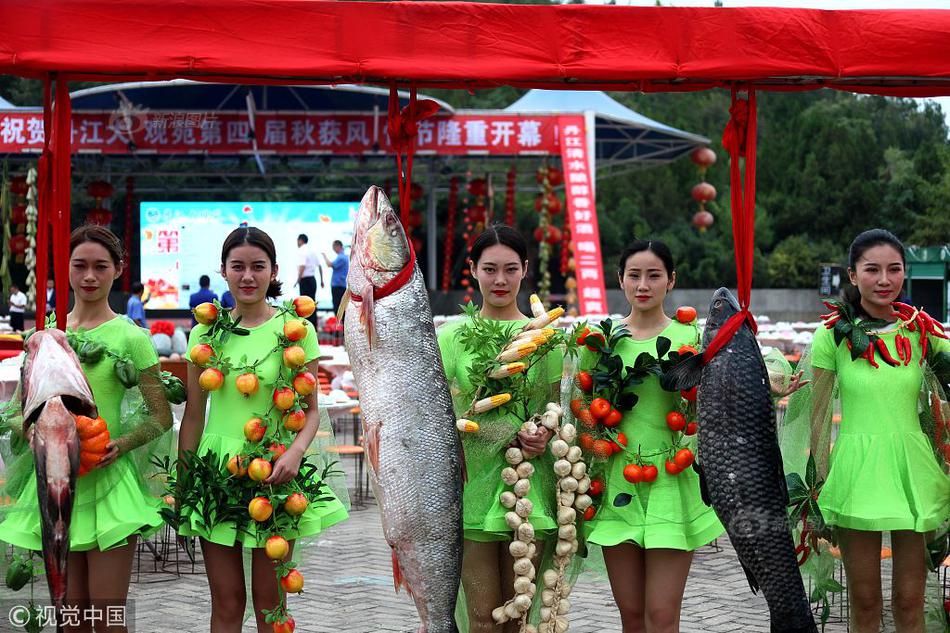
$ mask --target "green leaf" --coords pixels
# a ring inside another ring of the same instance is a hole
[[[857,352],[857,356],[860,357],[871,343],[871,339],[869,337],[861,328],[853,328],[850,334],[850,338],[852,345],[852,357],[855,358],[854,354]]]
[[[803,500],[808,499],[810,495],[807,487],[806,487],[797,473],[792,473],[786,476],[786,481],[789,497],[789,505],[795,505],[800,504]]]
[[[623,507],[629,504],[632,500],[632,495],[625,493],[618,493],[615,497],[612,504],[616,507]]]
[[[634,393],[629,391],[625,391],[619,397],[616,404],[621,411],[627,411],[633,409],[640,398]]]
[[[817,475],[817,470],[815,461],[813,455],[810,455],[807,462],[806,467],[805,485],[810,489],[814,488],[815,486]]]
[[[672,345],[671,340],[665,337],[661,336],[658,337],[656,343],[657,355],[658,359],[664,357],[670,349]]]

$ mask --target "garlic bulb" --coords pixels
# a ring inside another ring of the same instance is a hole
[[[571,476],[564,476],[560,481],[559,485],[561,489],[566,492],[573,492],[577,490],[578,486],[578,480]]]
[[[569,507],[559,507],[557,515],[557,521],[559,525],[573,524],[576,519],[576,513],[574,509]]]
[[[566,424],[561,427],[560,434],[560,438],[566,442],[569,443],[574,441],[576,437],[576,427],[571,424]]]
[[[583,478],[587,471],[585,462],[579,461],[573,464],[571,474],[574,478],[578,480]]]
[[[565,440],[561,439],[557,439],[552,442],[550,446],[550,450],[553,456],[557,458],[561,458],[565,457],[568,453],[570,448]]]
[[[528,544],[520,540],[514,540],[509,545],[509,552],[513,558],[522,558],[527,556],[529,547]]]
[[[533,585],[532,581],[526,576],[518,576],[515,580],[513,585],[516,593],[521,594],[529,594],[531,586]]]
[[[522,519],[516,512],[512,511],[505,514],[506,523],[510,529],[516,529],[523,523]]]
[[[561,491],[559,494],[559,501],[560,505],[565,506],[570,506],[574,505],[575,496],[574,492]]]
[[[552,588],[556,586],[559,576],[557,571],[553,569],[549,569],[544,572],[543,580],[545,587]]]
[[[506,508],[510,509],[514,507],[517,500],[517,496],[513,492],[509,491],[504,491],[500,496],[500,503]]]
[[[517,515],[523,518],[527,518],[531,513],[533,509],[533,503],[529,499],[524,498],[517,500],[515,507],[515,511]]]
[[[527,558],[520,558],[515,560],[513,567],[515,574],[519,576],[529,576],[529,575],[533,569],[533,564],[531,560]]]
[[[520,479],[513,485],[513,493],[518,497],[525,497],[529,492],[531,487],[530,480],[526,479]]]
[[[530,462],[526,461],[517,466],[516,471],[519,477],[523,479],[528,479],[534,474],[535,470],[534,466]]]
[[[521,449],[516,447],[511,447],[513,448],[508,448],[505,454],[506,461],[513,466],[521,463],[524,459],[523,454]]]
[[[506,485],[513,485],[519,478],[516,469],[509,467],[507,467],[502,470],[501,476],[503,481]]]
[[[519,540],[528,543],[534,539],[535,533],[532,523],[526,521],[517,527],[516,533]],[[532,558],[534,556],[528,556]]]
[[[578,462],[582,457],[583,453],[581,448],[577,446],[571,446],[566,456],[567,460],[572,463]]]
[[[563,525],[558,528],[558,537],[561,539],[570,541],[575,539],[577,535],[577,530],[576,526],[572,525]]]
[[[555,591],[552,589],[545,588],[547,589],[542,590],[541,596],[542,604],[549,607],[553,605],[555,601],[556,595]]]
[[[549,402],[546,406],[546,410],[556,413],[559,417],[563,416],[563,410],[559,404]]]
[[[578,487],[576,492],[579,494],[583,494],[588,492],[590,487],[591,481],[588,475],[578,481]]]
[[[509,620],[504,606],[496,607],[492,612],[492,617],[495,622],[499,624],[505,623]]]
[[[522,614],[526,612],[530,609],[532,600],[530,596],[523,593],[518,595],[513,599],[513,603],[515,607]]]
[[[574,502],[574,506],[577,510],[581,511],[585,510],[592,505],[592,498],[586,494],[578,495]]]
[[[570,474],[572,466],[570,462],[564,459],[560,459],[554,463],[553,468],[555,473],[560,477],[564,477]]]

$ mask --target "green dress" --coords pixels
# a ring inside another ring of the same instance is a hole
[[[522,423],[516,416],[508,415],[481,424],[479,432],[461,434],[467,478],[463,491],[463,526],[465,539],[481,542],[511,540],[512,531],[505,522],[506,509],[500,504],[500,494],[509,488],[501,479],[500,473],[508,465],[503,456],[510,441],[515,437]],[[455,392],[471,393],[472,389],[470,374],[473,356],[458,340],[459,329],[471,322],[466,317],[442,326],[438,331],[438,341],[448,382]],[[535,473],[531,478],[532,485],[527,497],[533,504],[533,511],[529,518],[539,535],[556,529],[555,510],[556,500],[552,458],[548,452],[534,459]],[[560,381],[563,368],[563,353],[555,348],[528,372],[528,381],[538,386],[538,396],[529,403],[532,411],[543,412],[547,400],[548,386]],[[461,415],[471,403],[456,399],[456,414]],[[522,327],[528,320],[510,321],[513,326]]]
[[[942,470],[935,458],[930,442],[921,429],[917,413],[923,375],[920,360],[919,332],[901,332],[910,339],[914,355],[909,365],[890,366],[877,357],[879,368],[873,368],[863,357],[853,362],[845,344],[836,347],[832,331],[821,325],[815,332],[812,347],[812,364],[817,368],[836,372],[841,402],[841,420],[838,435],[831,454],[829,472],[818,500],[824,519],[830,524],[850,529],[872,531],[908,530],[926,532],[937,528],[950,517],[950,478]],[[879,334],[892,356],[898,358],[895,343],[897,329]],[[930,344],[938,351],[950,351],[949,341],[930,337]]]
[[[235,370],[228,374],[221,388],[210,393],[210,409],[197,451],[198,456],[213,453],[224,470],[230,457],[240,452],[246,441],[243,430],[244,425],[250,418],[261,415],[269,410],[272,402],[272,390],[266,386],[275,384],[282,366],[282,353],[273,351],[288,316],[279,312],[269,320],[257,326],[248,328],[249,334],[245,336],[231,336],[224,345],[215,349],[221,357],[229,358],[233,365],[243,365],[242,358],[249,364],[265,359],[256,369],[260,382],[260,389],[253,395],[246,397],[239,392],[234,384]],[[265,543],[257,538],[256,525],[252,520],[240,534],[233,522],[220,522],[214,525],[205,525],[200,515],[183,510],[179,533],[186,536],[198,536],[217,544],[228,546],[239,544],[247,548],[263,547]],[[280,535],[289,540],[315,535],[349,517],[345,507],[329,488],[323,488],[324,496],[333,497],[328,501],[312,502],[300,517],[296,530],[285,531]],[[307,335],[297,343],[305,350],[307,364],[320,356],[316,333],[309,322],[305,322]],[[189,349],[202,342],[201,337],[208,331],[209,326],[199,324],[190,332]]]
[[[131,455],[125,453],[109,466],[95,469],[77,479],[70,528],[70,551],[104,550],[123,545],[134,535],[147,536],[157,531],[163,522],[159,514],[160,500],[150,495]],[[124,316],[118,316],[90,330],[84,331],[88,340],[99,343],[114,353],[129,357],[137,369],[142,370],[156,365],[159,361],[148,334]],[[40,518],[35,475],[26,480],[22,491],[0,527],[0,539],[15,546],[38,551],[42,550]],[[116,378],[114,373],[115,359],[105,354],[96,364],[80,364],[92,388],[99,414],[105,421],[113,440],[120,435],[120,415],[122,402],[127,390]]]
[[[645,459],[643,463],[652,463],[660,470],[656,480],[650,483],[631,484],[623,476],[624,467],[634,460],[625,453],[617,453],[608,458],[604,477],[605,485],[596,515],[585,523],[585,533],[589,542],[603,546],[631,543],[645,549],[661,548],[692,551],[716,539],[725,531],[713,510],[701,500],[698,475],[691,467],[674,476],[665,471],[663,455]],[[666,414],[676,409],[681,394],[662,390],[657,376],[650,376],[635,390],[640,399],[631,411],[626,412],[618,428],[628,439],[628,449],[648,454],[670,447],[672,433],[666,425]],[[656,356],[656,340],[660,336],[670,339],[673,351],[686,344],[698,347],[699,333],[695,325],[674,321],[655,337],[643,340],[623,339],[616,348],[626,366],[632,366],[642,352]],[[612,501],[622,492],[632,496],[631,502],[618,508]],[[593,353],[583,350],[581,360],[582,367],[591,367],[595,361]],[[695,452],[696,436],[689,438],[687,446]]]

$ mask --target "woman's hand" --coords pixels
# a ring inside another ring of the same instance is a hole
[[[119,445],[114,441],[110,441],[106,446],[106,452],[100,459],[95,468],[102,468],[114,463],[120,454]]]
[[[523,431],[519,431],[517,438],[526,459],[530,459],[542,454],[545,450],[546,446],[552,435],[551,431],[541,425],[535,433],[530,433]]]
[[[772,395],[779,398],[791,395],[802,387],[810,383],[810,380],[801,380],[803,376],[803,371],[801,370],[791,376],[787,385],[782,388],[778,387],[775,383],[770,381]]]
[[[279,485],[290,481],[298,474],[303,455],[301,451],[291,447],[281,456],[276,460],[271,474],[263,483],[273,485]]]

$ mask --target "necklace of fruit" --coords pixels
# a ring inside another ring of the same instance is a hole
[[[596,362],[591,371],[579,371],[575,377],[575,383],[581,393],[571,401],[571,412],[582,428],[578,442],[583,451],[592,457],[594,476],[591,487],[591,495],[596,498],[603,493],[605,486],[601,473],[606,470],[606,464],[613,455],[622,454],[629,462],[623,470],[624,479],[633,484],[650,484],[658,478],[659,470],[653,460],[663,456],[665,470],[669,476],[676,476],[693,463],[694,455],[686,438],[696,434],[699,425],[694,421],[696,413],[696,388],[680,392],[681,396],[675,408],[667,413],[665,421],[671,433],[670,442],[665,446],[645,453],[639,445],[635,451],[632,447],[634,439],[617,430],[626,412],[633,410],[639,400],[635,388],[651,376],[658,377],[685,357],[699,353],[695,347],[686,344],[671,352],[671,341],[662,335],[656,338],[656,356],[646,352],[639,353],[633,366],[626,366],[617,349],[623,340],[632,337],[625,326],[606,319],[600,323],[600,331],[591,331],[587,326],[581,329],[576,342],[595,354]],[[695,323],[696,311],[692,308],[684,307],[677,310],[677,321],[686,324]],[[632,495],[620,492],[612,501],[617,508],[631,503]],[[587,509],[584,516],[585,520],[593,519],[599,507],[595,504]]]
[[[536,295],[531,295],[533,320],[518,330],[509,323],[483,319],[475,306],[465,306],[464,311],[471,321],[459,331],[461,344],[475,355],[470,374],[474,394],[471,406],[457,424],[460,432],[479,433],[479,419],[486,420],[490,411],[514,416],[522,421],[520,432],[536,434],[542,425],[553,433],[549,447],[556,460],[554,470],[558,477],[558,542],[555,547],[554,568],[546,571],[543,579],[541,623],[537,629],[526,621],[537,589],[534,559],[537,553],[534,527],[530,519],[534,504],[528,497],[535,468],[520,446],[509,445],[504,456],[508,466],[502,469],[501,477],[506,486],[498,501],[508,510],[504,519],[513,532],[508,551],[514,560],[514,597],[492,611],[493,620],[499,624],[518,620],[521,633],[566,631],[570,588],[565,578],[565,570],[578,549],[576,514],[590,506],[591,500],[586,493],[590,484],[579,448],[568,446],[575,440],[576,432],[574,425],[561,425],[563,413],[558,403],[548,402],[543,412],[531,413],[532,387],[528,380],[529,371],[549,352],[559,345],[565,345],[567,355],[577,354],[572,337],[566,337],[556,324],[565,311],[560,307],[548,311]]]
[[[833,300],[822,301],[831,312],[820,317],[826,328],[832,330],[836,346],[845,341],[853,361],[863,357],[874,368],[880,367],[875,358],[876,354],[885,363],[892,366],[909,365],[913,356],[911,340],[904,332],[919,332],[920,352],[919,364],[923,365],[929,351],[929,337],[948,339],[943,326],[921,309],[899,302],[892,302],[892,315],[897,319],[895,327],[898,333],[894,340],[899,358],[894,358],[881,338],[879,329],[886,327],[888,323],[882,320],[858,321],[853,308],[850,303]]]
[[[306,398],[313,394],[317,386],[316,378],[305,369],[306,353],[299,344],[309,333],[303,320],[313,314],[316,305],[310,297],[298,297],[275,307],[285,320],[282,333],[278,335],[275,347],[255,362],[249,362],[245,356],[235,365],[221,353],[230,335],[249,335],[249,330],[239,327],[240,318],[235,320],[217,301],[200,305],[193,310],[197,322],[210,326],[201,343],[191,348],[190,358],[202,371],[198,382],[205,391],[214,391],[222,388],[226,374],[235,373],[234,386],[246,399],[257,393],[262,386],[256,368],[273,354],[281,353],[282,360],[276,380],[265,387],[273,390],[271,406],[264,412],[252,413],[243,428],[246,441],[238,455],[231,456],[226,467],[234,484],[239,488],[260,487],[248,506],[248,513],[255,524],[259,542],[266,536],[264,547],[267,557],[273,561],[280,599],[277,608],[261,611],[276,633],[291,632],[296,625],[286,606],[286,593],[301,593],[304,579],[295,562],[288,559],[289,543],[281,534],[296,527],[300,517],[311,502],[318,501],[319,497],[301,486],[300,475],[283,485],[268,485],[263,483],[272,473],[272,462],[285,454],[287,445],[306,424]]]

